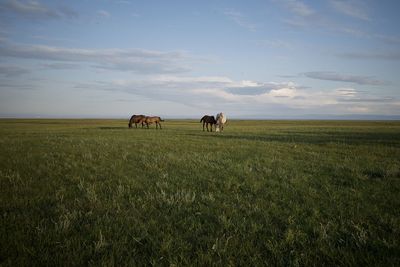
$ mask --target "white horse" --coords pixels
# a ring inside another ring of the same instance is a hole
[[[225,124],[227,119],[226,118],[225,114],[221,112],[216,115],[216,132],[222,131],[220,132],[222,132],[224,128],[224,124]]]

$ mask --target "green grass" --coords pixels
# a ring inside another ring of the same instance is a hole
[[[163,122],[163,130],[147,129],[128,129],[126,120],[0,120],[0,266],[50,265],[135,266],[149,265],[164,266],[261,266],[400,266],[400,122],[308,121],[229,121],[223,133],[206,133],[198,121],[178,120]]]

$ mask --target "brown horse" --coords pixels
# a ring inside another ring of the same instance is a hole
[[[147,117],[143,115],[133,115],[130,119],[128,126],[130,128],[132,128],[132,124],[135,124],[136,129],[137,128],[137,124],[142,124],[142,129],[144,125],[144,119]]]
[[[148,129],[149,127],[149,125],[153,123],[157,124],[156,125],[156,128],[157,130],[159,125],[160,129],[162,129],[160,121],[161,122],[165,121],[163,120],[159,117],[158,116],[155,116],[151,117],[145,117],[144,122],[147,126]]]
[[[216,125],[216,121],[214,116],[213,116],[206,115],[201,118],[200,122],[203,122],[203,131],[205,130],[204,128],[205,124],[208,132],[209,130],[208,126],[210,123],[211,127],[211,131],[212,133],[212,128],[215,123]]]

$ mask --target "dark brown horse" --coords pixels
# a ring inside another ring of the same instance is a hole
[[[130,128],[132,128],[132,124],[135,124],[136,129],[137,128],[137,124],[142,124],[142,129],[144,125],[144,121],[146,117],[147,116],[141,115],[133,115],[130,119],[128,126]]]
[[[144,122],[147,126],[148,129],[149,127],[149,125],[153,123],[157,124],[156,125],[156,128],[157,130],[159,125],[160,129],[162,129],[160,121],[161,122],[165,121],[163,120],[159,117],[158,116],[155,116],[151,117],[145,117]]]
[[[211,131],[212,133],[212,128],[216,123],[215,117],[213,116],[206,115],[201,118],[200,122],[203,122],[203,131],[205,130],[204,128],[205,124],[208,132],[209,130],[208,126],[210,123],[211,127]]]

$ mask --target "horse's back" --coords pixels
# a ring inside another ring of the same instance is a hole
[[[216,122],[216,120],[214,116],[206,115],[202,117],[200,121],[201,123],[202,121],[206,123],[211,123],[215,124]]]
[[[151,116],[153,117],[146,117],[145,121],[150,123],[151,122],[157,122],[162,121],[160,117],[156,116]]]
[[[146,117],[143,115],[135,115],[134,120],[134,121],[138,123],[139,122],[140,122]]]

